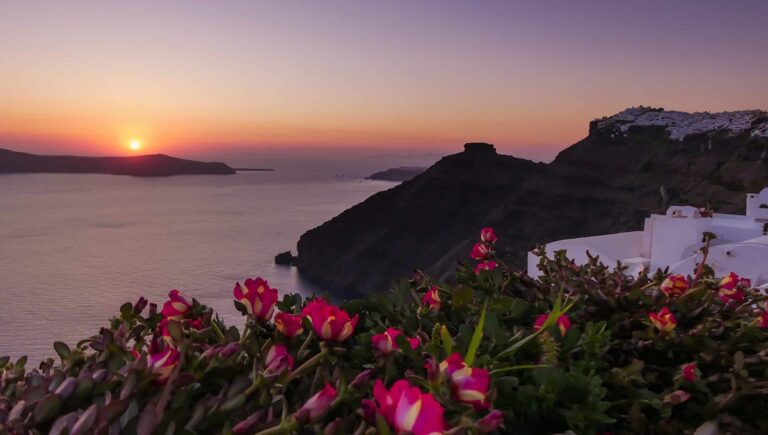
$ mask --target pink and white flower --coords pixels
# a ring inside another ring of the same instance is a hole
[[[378,406],[378,411],[396,433],[409,433],[415,435],[435,435],[444,433],[443,409],[439,402],[429,393],[424,393],[417,387],[413,386],[406,380],[399,380],[394,383],[391,389],[387,390],[385,386],[381,380],[377,380],[374,386],[373,393]]]
[[[481,230],[481,233],[480,238],[483,243],[494,244],[498,239],[492,227],[486,227]]]
[[[439,311],[441,304],[441,300],[439,295],[439,291],[437,286],[432,286],[423,296],[421,301],[423,306],[427,306],[430,310],[435,311]]]
[[[751,282],[749,279],[743,278],[733,272],[731,272],[721,280],[718,286],[718,294],[721,301],[725,303],[732,302],[739,302],[743,301],[745,297],[744,290],[751,288]]]
[[[180,353],[174,348],[169,346],[158,352],[149,354],[148,359],[148,366],[152,372],[158,375],[155,382],[161,385],[166,383],[172,372],[180,360]]]
[[[482,271],[491,271],[496,269],[498,265],[498,263],[494,261],[490,260],[486,260],[481,262],[477,264],[474,270],[475,274],[479,274]]]
[[[470,258],[475,259],[473,260],[483,261],[488,259],[492,252],[492,248],[488,244],[484,243],[475,243],[472,249],[470,254]]]
[[[353,332],[358,321],[358,314],[351,318],[347,312],[335,306],[328,304],[323,298],[316,298],[310,302],[302,311],[302,315],[309,318],[315,332],[323,341],[330,341],[341,342],[347,339]]]
[[[686,293],[690,287],[690,284],[686,276],[679,274],[675,274],[667,277],[661,284],[660,289],[668,298],[677,297],[682,295]]]
[[[274,307],[278,299],[278,293],[277,289],[270,288],[267,281],[261,278],[251,279],[245,279],[244,286],[237,282],[233,292],[235,300],[245,307],[247,314],[252,315],[259,320],[266,320],[271,318],[273,313]]]
[[[274,320],[274,325],[278,332],[291,339],[303,333],[302,316],[289,314],[284,312],[278,312]]]
[[[384,333],[378,334],[372,336],[372,345],[375,352],[383,355],[387,355],[399,349],[396,339],[399,335],[404,334],[401,330],[393,328],[388,328]],[[416,350],[422,341],[417,337],[407,339],[412,349]]]
[[[677,325],[677,321],[676,317],[672,314],[668,307],[664,307],[657,313],[652,312],[648,314],[649,319],[653,326],[657,328],[661,332],[667,333],[673,331]]]
[[[181,291],[174,289],[168,293],[169,300],[164,303],[161,313],[166,319],[181,320],[191,308],[191,304],[188,299]]]
[[[459,353],[454,353],[441,363],[439,367],[441,374],[447,378],[452,384],[452,392],[455,399],[463,403],[469,404],[473,406],[477,409],[484,409],[488,407],[487,397],[490,384],[490,378],[488,369],[468,367]]]

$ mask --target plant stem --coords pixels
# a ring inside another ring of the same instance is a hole
[[[328,353],[328,349],[322,346],[321,352],[316,355],[304,363],[298,368],[288,375],[285,381],[286,384],[302,375],[306,372],[310,370],[324,358]]]

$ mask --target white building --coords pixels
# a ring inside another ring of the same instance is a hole
[[[664,215],[654,214],[645,219],[643,231],[639,231],[556,241],[546,245],[547,254],[551,256],[555,251],[566,250],[567,256],[579,264],[587,263],[587,251],[607,265],[619,263],[629,267],[627,273],[636,274],[645,268],[652,272],[659,268],[669,267],[671,273],[693,275],[696,264],[702,260],[703,232],[712,232],[717,236],[711,243],[706,263],[715,270],[716,276],[723,276],[731,272],[752,280],[753,286],[768,288],[768,187],[757,194],[746,194],[746,215],[710,214],[689,206],[671,206]],[[539,258],[529,252],[527,269],[530,276],[539,276],[538,263]]]

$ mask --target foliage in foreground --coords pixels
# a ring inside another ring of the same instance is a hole
[[[245,314],[245,328],[227,327],[210,309],[174,290],[160,311],[144,299],[124,305],[108,327],[71,347],[57,341],[54,346],[59,358],[46,360],[36,369],[26,369],[24,357],[14,362],[0,357],[0,433],[129,433],[148,434],[193,433],[322,433],[329,434],[406,433],[560,433],[687,433],[699,432],[768,433],[768,321],[764,296],[735,274],[717,280],[705,265],[693,277],[656,275],[631,278],[594,260],[578,267],[561,254],[541,260],[542,277],[537,280],[509,270],[494,257],[495,234],[486,228],[470,256],[479,263],[458,269],[456,284],[442,285],[418,272],[387,294],[334,306],[321,299],[304,300],[298,295],[279,296],[263,279],[248,280],[234,288],[235,306]]]

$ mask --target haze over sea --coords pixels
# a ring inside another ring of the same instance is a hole
[[[244,322],[232,305],[232,289],[236,281],[260,275],[281,291],[308,293],[321,290],[301,280],[295,269],[273,264],[274,254],[291,249],[295,254],[295,243],[303,232],[320,224],[376,192],[392,187],[391,183],[338,175],[328,167],[313,171],[297,168],[272,172],[243,172],[230,176],[183,176],[164,178],[141,178],[105,175],[25,174],[0,176],[0,343],[0,355],[20,356],[26,353],[35,364],[45,357],[54,356],[52,341],[74,342],[94,334],[118,311],[121,304],[144,296],[161,306],[169,290],[176,288],[212,307],[231,325]]]

